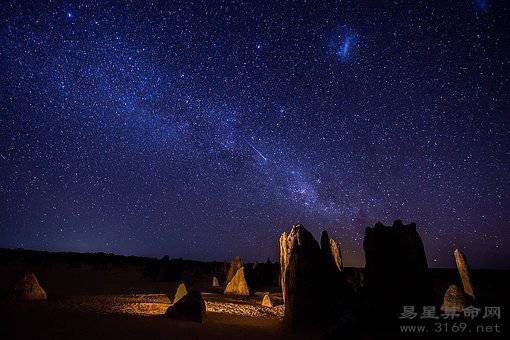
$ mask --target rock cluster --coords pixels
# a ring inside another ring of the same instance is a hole
[[[475,296],[470,273],[465,254],[459,249],[454,249],[454,255],[459,275],[462,283],[463,289],[454,284],[450,285],[444,295],[442,308],[454,308],[460,310],[464,309],[467,306],[475,302]]]
[[[410,305],[432,305],[434,300],[432,285],[427,274],[428,266],[422,241],[414,223],[405,226],[400,220],[396,220],[392,226],[385,226],[379,222],[373,228],[367,227],[363,244],[365,255],[365,265],[364,286],[367,298],[366,302],[369,314],[375,321],[384,327],[398,319],[398,315],[403,306]]]
[[[289,233],[284,232],[280,238],[281,283],[285,307],[284,322],[293,327],[315,327],[326,322],[332,310],[338,311],[341,307],[337,298],[340,291],[340,286],[337,282],[338,276],[330,276],[332,267],[337,273],[339,269],[333,258],[330,238],[324,235],[324,249],[321,249],[312,234],[301,225],[294,225]]]
[[[202,323],[205,317],[206,310],[206,306],[200,292],[196,291],[192,291],[185,295],[167,309],[165,315],[170,318],[180,320],[198,322]]]
[[[22,300],[26,301],[35,300],[47,300],[47,295],[44,289],[40,285],[35,274],[31,273],[26,275],[12,287],[11,291],[8,295],[9,299],[16,300]]]
[[[224,292],[226,294],[240,295],[249,296],[250,294],[250,290],[247,281],[246,282],[244,267],[240,267],[227,285]]]
[[[280,271],[280,267],[279,264],[274,264],[268,259],[266,262],[254,263],[249,270],[246,271],[246,278],[249,285],[251,289],[263,289],[266,287],[279,285],[279,281],[278,279]]]

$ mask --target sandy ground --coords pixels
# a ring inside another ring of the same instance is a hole
[[[72,296],[46,301],[3,304],[0,312],[1,322],[0,336],[4,339],[134,339],[142,338],[161,339],[267,339],[300,338],[296,335],[290,334],[284,330],[280,321],[283,314],[283,306],[267,308],[254,303],[257,297],[239,299],[215,294],[204,294],[207,308],[206,321],[202,324],[172,320],[165,317],[164,313],[170,304],[168,297],[161,294],[139,294],[137,295],[118,295]]]
[[[38,304],[47,312],[83,312],[99,314],[122,314],[138,316],[154,316],[163,315],[167,309],[171,304],[168,296],[161,294],[135,294],[131,295],[115,295],[71,296],[34,304]],[[258,300],[258,296],[247,298],[210,293],[201,293],[206,303],[206,309],[208,313],[219,313],[259,318],[266,318],[279,321],[283,318],[284,306],[281,305],[271,308],[261,306]],[[28,303],[11,305],[11,307],[21,312],[28,308]]]
[[[260,306],[263,296],[261,292],[249,297],[228,296],[221,294],[221,289],[207,288],[202,289],[207,311],[205,320],[203,324],[168,319],[164,314],[170,303],[169,295],[173,297],[177,283],[163,283],[141,278],[139,268],[113,268],[106,270],[98,270],[92,267],[73,268],[66,266],[53,266],[49,268],[35,268],[39,281],[48,293],[48,301],[20,302],[0,302],[0,339],[223,339],[291,339],[310,338],[310,335],[294,334],[283,328],[281,321],[284,309],[283,305],[270,308]],[[0,271],[0,286],[5,289],[18,272],[13,268],[2,267]],[[281,302],[281,294],[271,294],[277,302]]]

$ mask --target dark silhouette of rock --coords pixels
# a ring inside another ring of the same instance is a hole
[[[262,301],[261,305],[265,307],[273,307],[274,305],[269,294],[265,294]]]
[[[179,300],[168,308],[165,315],[173,319],[189,321],[198,322],[200,323],[204,320],[206,311],[206,306],[200,292],[196,291],[192,291],[185,295]]]
[[[250,290],[247,282],[245,276],[244,267],[242,267],[238,269],[236,273],[232,279],[227,285],[224,292],[226,294],[240,295],[249,296],[250,294]]]
[[[220,286],[218,278],[215,276],[213,277],[212,286],[214,287],[218,287]]]
[[[22,300],[26,301],[37,300],[46,300],[47,298],[46,292],[44,290],[40,285],[35,274],[31,273],[26,275],[12,287],[11,291],[8,295],[9,299],[14,300]]]
[[[468,264],[464,253],[460,249],[455,249],[454,254],[458,271],[462,282],[464,292],[469,295],[472,299],[476,299],[475,298],[474,290],[471,281],[471,276]]]
[[[366,228],[363,246],[365,251],[365,271],[364,286],[367,298],[366,305],[369,313],[380,326],[386,327],[397,322],[402,306],[411,305],[421,306],[426,305],[433,305],[433,291],[431,283],[427,275],[428,266],[422,241],[414,223],[405,225],[398,219],[392,226],[385,226],[379,222],[372,228]]]
[[[288,234],[284,232],[280,238],[280,253],[282,290],[285,306],[284,320],[288,325],[296,327],[307,327],[315,325],[320,321],[324,305],[327,301],[324,298],[324,292],[322,288],[325,281],[324,268],[322,261],[321,251],[319,245],[310,232],[309,232],[301,225],[295,225]]]
[[[448,308],[451,309],[456,309],[461,312],[468,304],[468,300],[465,293],[456,285],[450,285],[445,293],[442,308],[444,310]]]
[[[324,262],[326,266],[328,271],[335,273],[343,271],[343,265],[341,253],[340,248],[337,242],[333,239],[329,237],[327,231],[323,231],[321,235],[321,250]]]
[[[278,276],[280,272],[280,268],[279,264],[274,264],[270,262],[265,262],[263,263],[257,263],[252,265],[251,270],[246,270],[249,269],[245,267],[245,271],[246,279],[250,288],[256,290],[264,290],[268,287],[271,287],[279,285]]]
[[[238,270],[239,268],[243,267],[243,262],[241,258],[242,257],[236,256],[231,263],[227,274],[226,281],[227,283],[230,282]]]
[[[186,287],[184,283],[180,283],[176,291],[173,302],[174,304],[178,301],[183,297],[188,294],[187,288]]]

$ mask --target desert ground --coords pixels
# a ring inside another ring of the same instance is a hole
[[[3,298],[0,303],[0,339],[179,339],[305,339],[322,338],[317,331],[290,330],[282,325],[284,309],[281,291],[278,286],[260,287],[249,296],[224,295],[224,277],[220,274],[222,286],[212,287],[212,273],[219,268],[228,268],[228,264],[218,263],[205,263],[177,260],[178,273],[162,273],[154,270],[160,266],[162,260],[119,256],[104,254],[63,254],[17,250],[0,250],[0,296],[6,297],[13,284],[27,273],[35,273],[40,284],[47,293],[47,301],[13,301]],[[172,303],[179,282],[185,282],[189,289],[200,291],[207,307],[204,323],[174,320],[165,316],[165,312]],[[503,306],[503,316],[508,305],[506,290],[510,282],[508,271],[474,270],[473,275],[477,280],[480,293],[487,304]],[[436,300],[440,304],[448,284],[457,280],[458,275],[455,269],[432,269],[429,274],[434,283]],[[261,306],[262,297],[268,292],[275,305],[271,308]],[[360,269],[346,268],[346,272],[355,273],[361,273]],[[378,339],[382,337],[364,337]]]
[[[223,294],[223,287],[212,287],[210,282],[197,282],[192,286],[201,290],[207,309],[206,318],[203,324],[169,319],[164,316],[165,311],[171,304],[178,282],[159,282],[148,277],[143,277],[144,265],[131,264],[98,266],[91,264],[76,264],[61,263],[29,264],[22,262],[0,264],[0,292],[7,292],[15,279],[21,277],[25,271],[35,272],[39,282],[49,296],[45,301],[12,302],[2,301],[0,309],[0,339],[94,339],[98,338],[119,339],[137,339],[141,338],[162,339],[262,339],[303,338],[282,328],[281,321],[283,314],[283,305],[271,308],[261,307],[262,292],[257,292],[249,297],[227,296]],[[275,301],[281,302],[281,293],[270,294]]]

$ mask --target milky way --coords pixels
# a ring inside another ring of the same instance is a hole
[[[294,223],[302,223],[317,236],[324,227],[341,243],[347,265],[362,265],[364,228],[380,220],[387,224],[398,218],[418,224],[431,266],[452,266],[452,247],[462,247],[475,267],[506,267],[510,254],[508,248],[510,216],[510,148],[508,104],[509,73],[508,6],[503,2],[474,1],[413,3],[395,2],[290,3],[220,2],[215,3],[112,1],[4,1],[0,6],[0,156],[1,181],[0,246],[53,250],[99,251],[129,254],[223,260],[239,254],[249,260],[277,259],[277,237]]]

